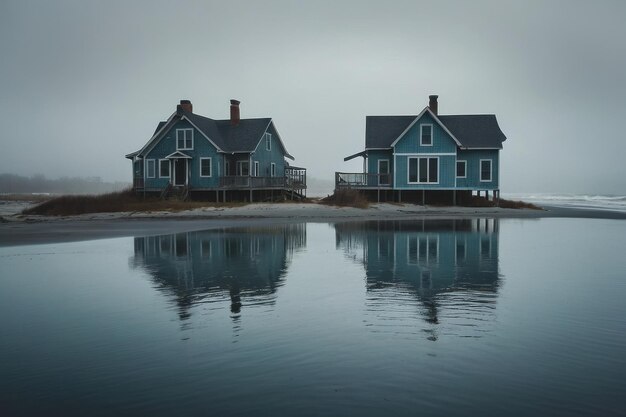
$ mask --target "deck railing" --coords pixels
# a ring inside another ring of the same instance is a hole
[[[220,188],[233,189],[240,188],[245,189],[254,188],[252,189],[273,188],[281,188],[285,187],[286,177],[265,177],[243,176],[226,176],[220,177],[219,186]]]
[[[306,173],[306,169],[300,168],[291,167],[285,169],[286,182],[287,188],[296,190],[301,189],[307,189]]]
[[[335,172],[335,189],[344,188],[391,188],[391,174],[352,173],[351,173]]]

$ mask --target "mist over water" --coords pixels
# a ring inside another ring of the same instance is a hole
[[[555,219],[514,220],[476,219],[260,226],[75,243],[0,248],[0,404],[7,415],[361,415],[614,415],[622,412],[626,366],[623,350],[626,340],[626,267],[622,252],[626,244],[626,223],[613,220]]]

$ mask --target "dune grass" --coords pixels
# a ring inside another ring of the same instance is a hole
[[[364,209],[369,207],[369,202],[365,196],[357,190],[349,189],[340,189],[335,191],[332,195],[326,197],[320,200],[320,203],[328,205],[331,205],[343,207],[352,207]]]
[[[194,201],[162,200],[156,197],[149,197],[143,198],[129,189],[121,191],[98,195],[65,195],[50,199],[33,207],[23,210],[21,214],[32,215],[43,215],[56,216],[75,215],[91,213],[151,211],[179,211],[221,204]]]

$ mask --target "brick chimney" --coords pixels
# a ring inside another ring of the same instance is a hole
[[[193,109],[192,104],[190,100],[180,100],[180,107],[185,111],[191,113],[193,113]]]
[[[429,95],[429,107],[432,112],[436,115],[438,114],[438,95]]]
[[[240,120],[240,109],[239,107],[240,101],[231,98],[230,103],[230,117],[231,125],[235,126],[239,124]]]

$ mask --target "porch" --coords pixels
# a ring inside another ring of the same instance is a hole
[[[349,188],[356,189],[392,189],[391,178],[391,174],[354,173],[335,172],[335,189]]]

